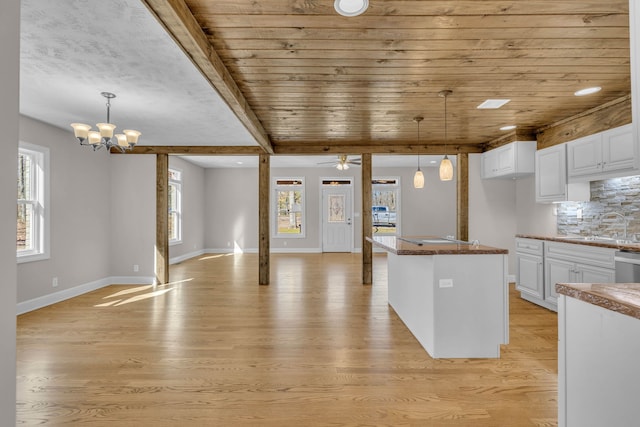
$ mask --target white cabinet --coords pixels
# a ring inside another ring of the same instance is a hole
[[[520,291],[522,295],[526,295],[540,300],[544,300],[543,252],[544,241],[540,240],[523,238],[516,238],[516,290]]]
[[[567,157],[569,182],[597,180],[630,174],[636,171],[638,152],[637,145],[634,141],[632,133],[632,126],[629,124],[572,141],[567,144]]]
[[[537,203],[547,203],[565,201],[589,201],[590,197],[590,188],[588,182],[573,183],[569,184],[567,180],[567,161],[566,144],[560,144],[544,149],[536,151],[535,156],[535,177],[536,199]]]
[[[615,283],[615,264],[614,257],[616,249],[527,238],[516,238],[516,288],[524,299],[557,312],[557,304],[558,296],[555,290],[556,283]]]
[[[481,154],[481,158],[482,166],[482,178],[486,179],[491,178],[516,178],[522,176],[529,175],[534,173],[534,155],[537,143],[536,141],[516,141]]]
[[[550,304],[557,305],[557,295],[555,291],[555,283],[615,283],[615,264],[614,259],[615,249],[556,242],[546,242],[544,259],[545,285],[545,301]]]

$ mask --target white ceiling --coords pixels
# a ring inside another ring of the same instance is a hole
[[[23,114],[68,131],[70,141],[74,139],[69,123],[80,122],[92,125],[106,120],[106,102],[99,92],[113,92],[118,96],[112,101],[111,120],[119,129],[132,128],[142,132],[139,145],[257,146],[256,142],[216,92],[146,8],[140,0],[58,0],[54,1],[21,0],[21,66],[20,109]],[[184,159],[204,167],[257,167],[258,161],[256,156],[188,156]],[[320,163],[334,160],[338,156],[274,156],[270,164],[274,167],[332,167]],[[416,167],[417,156],[373,156],[373,167]],[[426,168],[430,161],[439,162],[439,157],[421,155],[421,164]]]

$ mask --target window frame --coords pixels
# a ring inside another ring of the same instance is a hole
[[[273,225],[272,230],[272,238],[279,239],[299,239],[306,238],[306,225],[307,221],[306,204],[306,182],[304,177],[275,177],[272,182],[273,187],[272,210],[271,208]],[[278,193],[285,190],[299,190],[301,193],[300,201],[301,207],[300,209],[301,215],[300,234],[284,233],[279,233],[278,222],[279,215],[278,208]],[[300,181],[300,185],[294,185],[280,184],[279,181]]]
[[[372,176],[372,195],[377,190],[395,190],[396,192],[395,199],[396,197],[396,217],[395,232],[392,236],[401,236],[401,196],[402,193],[401,176]],[[387,236],[392,235],[388,233],[382,233],[378,234],[372,229],[372,236],[380,235]],[[379,183],[373,183],[376,181],[394,181],[394,183],[385,184]]]
[[[172,186],[176,188],[176,201],[177,209],[174,211],[170,205],[168,207],[168,221],[170,222],[172,213],[176,213],[176,222],[175,226],[176,232],[176,238],[169,237],[169,246],[180,244],[183,242],[182,237],[182,198],[183,176],[183,171],[177,168],[168,168],[168,177],[169,193]],[[176,178],[172,178],[172,174],[178,177]]]
[[[33,219],[31,234],[34,240],[32,249],[26,250],[18,250],[16,245],[16,260],[18,264],[23,263],[50,259],[50,152],[49,148],[20,141],[19,144],[19,154],[31,156],[34,165],[31,180],[32,187],[30,191],[32,193],[30,199],[18,199],[16,193],[16,199],[17,205],[30,203],[33,207]]]

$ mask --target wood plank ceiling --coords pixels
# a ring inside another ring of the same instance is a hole
[[[381,152],[427,152],[432,153],[481,151],[486,143],[504,136],[501,125],[518,125],[518,133],[533,133],[542,127],[630,94],[628,0],[587,1],[565,0],[372,0],[364,15],[348,18],[337,15],[330,0],[144,0],[256,137],[265,150],[280,153],[360,152],[365,148]],[[490,98],[504,98],[512,100],[498,110],[478,110],[477,105]],[[444,99],[437,95],[443,88],[454,91],[447,101],[447,136],[445,142]],[[583,97],[573,96],[576,90],[592,86],[602,86],[600,93]],[[417,141],[417,126],[412,120],[415,115],[424,116]]]

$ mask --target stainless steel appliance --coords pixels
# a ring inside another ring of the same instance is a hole
[[[640,283],[640,252],[617,251],[615,255],[615,277],[616,283]]]

